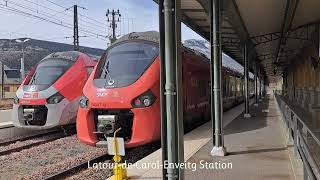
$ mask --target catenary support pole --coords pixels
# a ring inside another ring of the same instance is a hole
[[[257,73],[258,69],[258,64],[257,60],[258,62],[257,58],[255,61],[254,68],[254,80],[255,96],[255,101],[254,106],[256,106],[257,108],[258,104],[258,76],[257,78],[258,72]]]
[[[2,74],[1,79],[1,98],[4,99],[5,98],[4,87],[4,64],[5,63],[1,62],[1,76]]]
[[[79,39],[78,24],[78,6],[76,5],[74,5],[74,37],[73,35],[74,39],[74,49],[75,51],[79,51]]]
[[[111,10],[108,9],[106,14],[107,18],[107,21],[112,23],[110,23],[110,27],[112,30],[112,37],[110,37],[110,40],[111,44],[115,42],[117,40],[116,35],[117,22],[120,22],[121,12],[120,14],[119,8],[117,11],[113,9]],[[111,18],[109,18],[109,15],[111,15]]]
[[[245,107],[244,118],[250,118],[251,116],[249,110],[249,79],[249,60],[248,51],[248,47],[247,43],[245,43],[243,48],[244,64],[244,68],[245,82],[244,86],[245,92]]]
[[[164,43],[165,55],[165,88],[166,110],[166,116],[167,124],[166,128],[167,132],[167,164],[176,164],[184,162],[183,155],[183,140],[181,141],[183,137],[183,117],[182,108],[183,104],[182,99],[182,68],[180,48],[181,48],[181,32],[180,25],[181,27],[180,14],[180,0],[164,0],[163,4],[164,18],[164,26],[165,34],[164,32],[165,45]],[[167,178],[170,180],[177,179],[184,179],[183,172],[183,168],[167,168],[167,173],[164,179]]]
[[[213,140],[214,146],[211,152],[211,156],[226,156],[226,150],[224,146],[223,135],[223,129],[222,120],[223,110],[221,86],[221,75],[222,61],[221,38],[221,30],[220,32],[221,24],[221,0],[212,0],[211,9],[211,26],[210,30],[211,34],[211,41],[210,39],[211,47],[211,57],[210,66],[211,88],[211,115],[212,123],[214,131],[214,136]]]
[[[20,70],[21,76],[21,80],[23,81],[25,77],[25,69],[24,65],[25,57],[24,47],[24,43],[22,40],[22,57],[20,63],[20,68],[21,66]]]

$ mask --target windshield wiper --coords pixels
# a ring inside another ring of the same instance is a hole
[[[108,72],[109,64],[109,60],[104,68],[101,69],[104,71],[104,77],[105,79],[107,75],[109,77],[109,81],[106,80],[106,82],[104,86],[105,87],[107,83],[107,81],[109,85],[113,85],[115,81],[113,80],[111,76],[109,70]]]
[[[109,61],[108,61],[106,66],[103,68],[102,69],[104,72],[104,77],[105,79],[107,75],[111,81],[112,80],[111,76],[108,70],[109,66]]]
[[[35,72],[31,79],[29,84],[31,84],[32,85],[35,80],[35,75],[36,77],[37,72]]]

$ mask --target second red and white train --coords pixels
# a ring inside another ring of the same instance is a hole
[[[18,89],[14,101],[12,115],[12,119],[14,126],[27,129],[48,129],[65,125],[75,123],[79,100],[82,94],[82,90],[92,70],[96,64],[96,61],[92,58],[83,53],[72,51],[67,52],[61,52],[53,53],[44,58],[36,65],[32,69],[26,77]]]

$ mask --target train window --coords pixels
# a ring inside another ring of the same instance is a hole
[[[122,87],[127,86],[135,82],[146,70],[151,64],[154,60],[157,55],[158,57],[159,50],[157,45],[145,42],[127,42],[115,46],[108,50],[106,58],[103,60],[101,70],[102,68],[101,74],[97,76],[99,78],[94,80],[95,85],[98,87],[112,88],[115,87]]]
[[[230,76],[229,87],[229,96],[230,98],[233,94],[233,76]]]
[[[230,87],[229,89],[230,83],[230,76],[226,76],[226,96],[229,97],[230,91]]]
[[[59,59],[51,59],[49,58],[39,63],[39,64],[36,69],[34,74],[29,83],[29,85],[39,85],[39,89],[37,90],[42,90],[47,88],[50,86],[60,77],[66,72],[73,63],[73,62],[69,60]]]
[[[225,75],[224,78],[224,83],[223,81],[224,89],[224,97],[228,96],[227,95],[227,75]]]
[[[202,97],[206,96],[207,92],[207,81],[201,80],[199,82],[199,96]]]

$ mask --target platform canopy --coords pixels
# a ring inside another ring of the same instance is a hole
[[[284,69],[296,55],[300,53],[302,49],[314,43],[318,45],[318,23],[320,19],[319,9],[320,5],[320,0],[223,0],[222,11],[222,33],[223,51],[243,65],[242,45],[247,42],[250,48],[250,52],[258,61],[262,66],[267,77],[271,82],[276,78],[281,76]],[[210,0],[181,0],[182,21],[188,26],[207,40],[210,40]]]

